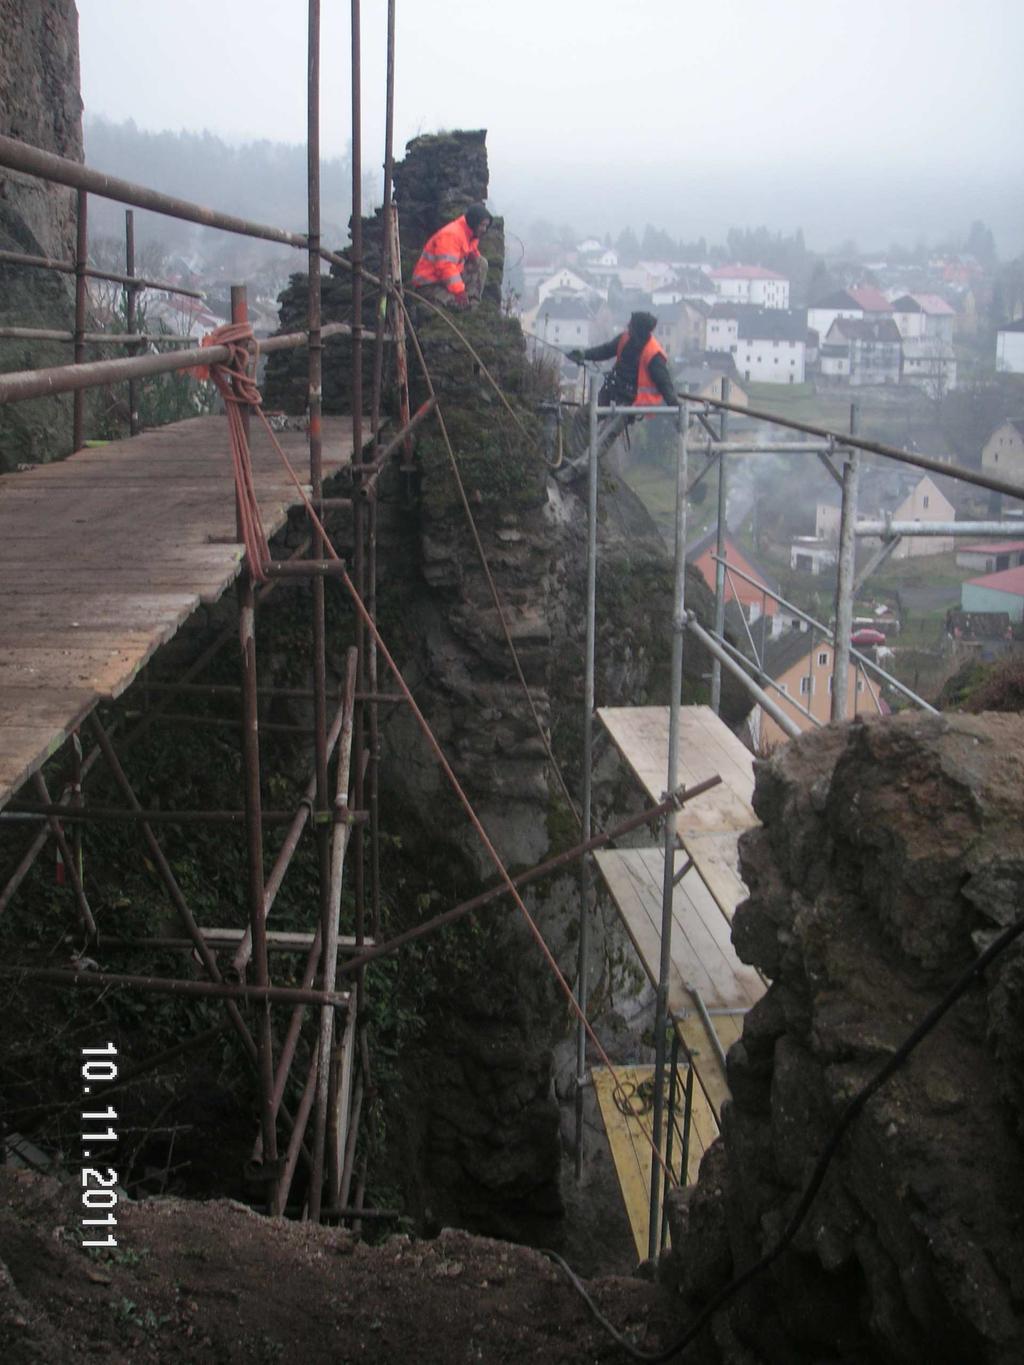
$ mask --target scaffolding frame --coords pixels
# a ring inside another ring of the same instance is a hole
[[[678,781],[679,735],[684,637],[688,632],[712,657],[711,695],[714,714],[721,712],[721,668],[726,668],[791,739],[802,733],[800,725],[765,692],[762,662],[750,635],[753,662],[732,646],[724,634],[725,598],[733,572],[804,618],[812,635],[819,631],[833,647],[831,722],[846,719],[849,664],[898,689],[914,705],[934,713],[934,708],[851,645],[853,598],[867,576],[904,535],[918,534],[921,523],[858,521],[857,500],[860,455],[867,452],[1024,501],[1024,488],[987,474],[858,436],[856,406],[851,406],[849,432],[843,433],[732,403],[726,386],[722,399],[682,394],[678,405],[598,405],[597,384],[591,381],[589,410],[586,668],[582,795],[584,830],[592,828],[592,736],[595,679],[597,518],[599,418],[673,417],[677,431],[673,541],[674,590],[671,629],[671,670],[666,791],[674,791]],[[724,546],[728,455],[778,451],[816,455],[842,489],[839,550],[836,579],[834,630],[802,611],[727,561]],[[655,998],[655,1069],[652,1126],[648,1257],[655,1261],[664,1249],[667,1220],[667,1189],[662,1186],[662,1159],[667,1107],[668,1143],[674,1131],[689,1148],[689,1106],[685,1105],[681,1135],[673,1115],[679,1086],[678,1034],[672,1030],[672,1052],[669,1056],[668,995],[672,937],[673,890],[686,868],[676,874],[675,859],[678,844],[673,813],[667,813],[663,829],[663,876],[659,973]],[[685,605],[687,496],[715,464],[719,472],[716,526],[714,629],[707,631]],[[728,415],[737,414],[811,436],[811,441],[756,444],[728,440]],[[585,1010],[589,964],[591,881],[588,852],[581,869],[577,1000]],[[942,523],[942,530],[923,534],[1011,536],[1012,522]],[[882,552],[873,557],[859,578],[855,574],[856,537],[882,538]],[[581,1023],[577,1036],[577,1092],[586,1084],[586,1034]],[[576,1102],[576,1171],[581,1172],[584,1160],[582,1102]],[[689,456],[692,447],[704,450],[707,464],[690,483]],[[686,1054],[683,1089],[692,1084],[692,1059]],[[709,1017],[704,1019],[710,1041],[721,1050]],[[881,712],[879,696],[867,682],[876,710]],[[709,418],[714,412],[720,419],[717,431]],[[697,1011],[707,1013],[695,992]],[[841,454],[841,470],[832,463]]]
[[[406,699],[377,690],[376,660],[360,624],[340,696],[327,696],[325,579],[339,568],[326,557],[319,522],[312,517],[309,533],[292,555],[265,566],[269,580],[257,590],[253,566],[244,560],[236,585],[241,686],[224,689],[240,701],[243,810],[154,812],[144,809],[121,765],[113,742],[117,722],[104,728],[93,705],[84,721],[95,743],[84,757],[77,730],[67,742],[71,780],[54,803],[39,770],[32,779],[38,803],[13,802],[0,816],[5,824],[41,822],[0,895],[2,914],[51,836],[60,848],[86,946],[98,935],[70,840],[93,820],[128,820],[141,831],[161,881],[187,932],[178,944],[203,962],[206,981],[18,965],[15,976],[81,990],[117,985],[148,992],[222,999],[257,1076],[259,1129],[253,1150],[271,1214],[284,1212],[300,1158],[310,1171],[305,1215],[310,1218],[375,1216],[363,1208],[365,1180],[354,1171],[359,1108],[372,1083],[362,1012],[363,968],[356,970],[352,990],[335,989],[340,955],[356,959],[374,946],[380,922],[377,805],[377,707]],[[12,138],[0,137],[0,166],[76,191],[76,242],[73,262],[0,251],[0,263],[75,275],[73,331],[5,327],[1,335],[72,343],[74,364],[0,375],[0,403],[72,392],[72,449],[84,447],[84,391],[101,384],[128,382],[130,436],[138,434],[138,386],[146,377],[176,372],[196,364],[195,347],[184,344],[165,354],[136,354],[151,339],[135,332],[138,294],[148,288],[200,299],[199,291],[140,276],[135,271],[133,213],[126,210],[125,273],[96,270],[88,264],[88,201],[91,194],[250,238],[279,242],[308,254],[308,320],[304,331],[261,342],[262,353],[307,346],[309,477],[316,516],[342,506],[353,511],[358,592],[374,611],[376,592],[376,482],[385,461],[401,447],[410,452],[412,433],[434,405],[409,418],[406,373],[402,429],[384,445],[381,436],[382,352],[404,324],[395,306],[389,310],[390,331],[362,334],[362,279],[386,288],[361,268],[361,45],[359,0],[350,0],[352,100],[352,259],[324,249],[320,240],[320,0],[308,0],[307,231],[301,235],[208,208],[103,174]],[[281,581],[312,584],[312,689],[291,689],[313,699],[313,772],[297,809],[280,812],[262,810],[260,729],[260,702],[272,689],[259,689],[256,670],[257,608]],[[177,822],[244,825],[248,925],[240,932],[198,926],[154,832],[161,816]],[[352,336],[352,499],[324,497],[322,422],[322,350],[328,336]],[[274,902],[307,824],[317,845],[318,907],[315,932],[284,936],[266,927]],[[237,627],[227,626],[117,744],[122,751],[158,720],[170,719],[173,696],[205,688],[194,681],[229,642]],[[125,288],[127,334],[87,332],[87,285],[90,278],[108,280]],[[321,325],[320,270],[323,260],[352,272],[354,323]],[[392,215],[395,2],[388,0],[384,203]],[[308,1009],[315,1011],[309,1067],[294,1116],[283,1101]],[[102,758],[123,799],[117,809],[89,808],[82,786]],[[300,987],[274,985],[270,954],[304,957]],[[374,344],[369,443],[364,451],[362,344]],[[356,932],[347,939],[339,934],[342,887],[346,878],[353,882]],[[276,822],[288,830],[269,876],[263,850],[263,828]],[[289,1029],[275,1059],[270,1016],[271,1005],[291,1005]],[[364,829],[369,828],[372,908],[368,935],[362,871]],[[397,222],[384,241],[385,277],[399,278]],[[88,362],[87,346],[127,346],[129,357]],[[246,289],[232,287],[232,322],[247,322]],[[159,948],[164,940],[113,940],[111,948]],[[203,361],[225,363],[227,347],[205,347]],[[214,951],[234,947],[226,979]],[[250,1006],[253,1030],[238,1010],[240,1002]],[[133,1075],[146,1074],[161,1058],[137,1066]],[[334,790],[329,785],[330,762],[337,763]]]

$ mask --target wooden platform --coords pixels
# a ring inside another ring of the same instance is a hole
[[[100,701],[117,697],[200,604],[215,602],[239,574],[243,550],[235,540],[234,486],[225,417],[196,418],[75,454],[59,462],[0,477],[0,807]],[[253,467],[264,527],[270,536],[280,529],[299,496],[264,432],[254,423],[252,438]],[[328,478],[351,461],[351,426],[346,418],[324,420],[324,477]],[[302,432],[285,432],[277,437],[300,477],[308,473],[307,438]]]
[[[718,774],[723,783],[691,801],[677,814],[677,830],[681,841],[703,882],[728,920],[748,891],[739,873],[738,840],[742,832],[759,824],[751,805],[754,783],[752,755],[707,705],[680,707],[679,783],[689,787]],[[669,708],[645,708],[599,708],[597,715],[653,803],[661,799],[667,784]]]
[[[608,1068],[593,1068],[591,1074],[639,1260],[647,1259],[652,1151],[647,1134],[651,1132],[654,1066],[615,1068],[624,1093],[616,1091],[615,1082]],[[673,1136],[671,1170],[682,1183],[693,1184],[696,1180],[701,1158],[718,1134],[717,1122],[700,1090],[694,1086],[690,1128],[690,1142],[685,1180],[681,1171],[683,1144],[683,1102],[684,1068],[681,1066]],[[661,1150],[664,1156],[666,1148],[663,1140]]]
[[[765,983],[759,974],[739,961],[730,941],[733,910],[748,894],[739,872],[738,841],[743,831],[759,824],[751,805],[754,781],[752,756],[708,706],[680,707],[679,782],[690,787],[716,774],[722,783],[688,803],[675,819],[682,852],[676,854],[677,871],[691,858],[693,867],[674,888],[668,1009],[693,1064],[702,1092],[717,1120],[728,1094],[727,1077],[694,1000],[695,990],[710,1013],[715,1034],[725,1051],[741,1035],[743,1014],[765,993]],[[661,848],[597,851],[595,859],[650,982],[656,986],[660,967],[664,856]],[[667,786],[669,710],[665,708],[601,708],[597,715],[653,803],[659,801]]]

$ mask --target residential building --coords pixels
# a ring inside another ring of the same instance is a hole
[[[1024,317],[1000,327],[997,332],[996,361],[997,372],[1024,374]]]
[[[839,290],[819,300],[810,306],[807,311],[807,327],[817,332],[822,344],[827,336],[832,324],[840,318],[861,319],[864,315],[864,308],[854,297],[851,290]]]
[[[892,301],[892,316],[903,340],[920,340],[925,334],[926,315],[918,301],[911,294],[901,294]]]
[[[887,500],[894,521],[951,522],[955,520],[955,507],[929,475],[918,477],[912,474],[909,486],[903,483],[902,496],[894,507],[892,498]],[[915,536],[901,538],[890,557],[896,559],[944,554],[954,550],[953,537]],[[838,497],[827,496],[816,504],[815,527],[816,538],[834,548],[838,546],[840,523],[840,505]],[[861,518],[882,519],[887,508],[884,501],[880,507],[865,488],[862,493],[858,510]],[[872,538],[859,538],[860,545],[873,548],[879,543]]]
[[[709,277],[715,289],[725,300],[767,308],[785,309],[789,307],[790,282],[787,278],[765,268],[736,263],[710,271]]]
[[[738,312],[732,304],[715,304],[707,316],[704,329],[704,349],[708,351],[725,352],[735,355],[738,341]]]
[[[707,312],[706,307],[687,300],[681,300],[659,306],[655,300],[658,320],[656,334],[671,360],[695,354],[704,348],[704,331]]]
[[[903,500],[893,511],[894,521],[951,522],[955,520],[956,514],[954,506],[929,475],[925,475],[916,481]],[[953,551],[955,544],[953,536],[918,536],[914,537],[902,537],[891,557],[897,559],[945,554]]]
[[[968,580],[961,585],[961,609],[966,612],[1007,612],[1011,623],[1020,623],[1024,618],[1024,567],[1018,567]]]
[[[727,574],[725,581],[725,604],[736,603],[748,625],[752,625],[765,616],[772,639],[780,633],[787,621],[780,613],[777,600],[770,594],[779,592],[778,582],[765,572],[748,553],[741,549],[731,537],[726,535],[723,548],[723,558],[747,577],[756,579],[759,586],[748,582],[737,574]],[[711,591],[715,592],[717,565],[715,558],[717,543],[717,529],[713,528],[686,548],[686,558],[701,574]]]
[[[905,340],[902,346],[902,368],[900,376],[901,382],[923,388],[930,397],[937,399],[956,386],[957,372],[956,352],[952,342],[938,337],[924,337],[918,340]]]
[[[586,297],[576,294],[555,294],[544,299],[523,317],[524,330],[551,345],[564,349],[587,349],[597,340],[593,337],[595,316],[594,306]]]
[[[931,293],[915,293],[913,296],[922,308],[925,320],[924,336],[952,344],[956,319],[956,310],[941,296]]]
[[[724,381],[728,378],[730,382],[728,402],[737,406],[748,407],[749,397],[735,377],[734,368],[726,365],[718,366],[711,364],[690,364],[672,368],[673,379],[678,393],[698,397],[725,400]]]
[[[1006,421],[994,430],[982,448],[982,471],[997,475],[1010,481],[1024,484],[1024,418]]]
[[[926,293],[906,293],[895,298],[892,303],[892,316],[904,340],[920,340],[927,337],[952,343],[956,311],[938,295]]]
[[[956,564],[961,567],[980,571],[981,576],[988,575],[1021,566],[1024,562],[1024,540],[1008,540],[965,544],[959,547],[956,554]]]
[[[836,541],[815,536],[795,536],[790,545],[790,569],[806,572],[816,576],[837,563],[838,553]]]
[[[862,308],[865,318],[876,315],[885,316],[892,316],[892,305],[888,298],[876,287],[872,285],[862,284],[849,288],[846,292]]]
[[[711,306],[718,298],[706,273],[696,267],[679,268],[675,266],[673,276],[652,290],[652,300],[655,306],[686,300],[696,301]]]
[[[805,378],[807,333],[806,316],[801,310],[788,312],[776,309],[751,309],[740,309],[737,321],[737,339],[734,357],[737,370],[745,381],[785,384],[803,383]]]
[[[828,723],[831,715],[832,672],[834,665],[833,645],[827,640],[813,639],[810,633],[792,631],[784,634],[769,643],[764,653],[763,668],[777,686],[766,688],[773,701],[803,730],[814,728],[814,724],[793,702],[797,703],[823,724]],[[859,714],[885,714],[889,709],[879,695],[879,686],[861,666],[852,661],[848,667],[846,719],[852,719]],[[758,707],[751,719],[751,730],[757,752],[767,753],[786,741],[788,735]]]
[[[562,267],[538,284],[538,301],[542,304],[554,292],[561,294],[570,293],[585,296],[607,297],[606,292],[596,287],[587,280],[567,267]]]
[[[848,382],[852,386],[899,382],[901,373],[901,338],[894,321],[889,318],[838,318],[831,326],[820,347],[819,356],[822,377]]]

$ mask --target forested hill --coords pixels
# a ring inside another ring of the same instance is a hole
[[[290,230],[305,230],[307,205],[305,145],[261,141],[233,146],[208,131],[149,132],[141,129],[131,120],[119,124],[92,116],[85,121],[85,160],[94,168],[214,208]],[[321,163],[323,236],[330,242],[346,239],[351,202],[351,161],[349,154]],[[165,218],[156,225],[152,215],[138,215],[138,231],[143,237],[156,235],[169,247],[182,251],[195,240],[192,227]],[[90,229],[101,235],[123,236],[123,207],[95,198],[90,207]],[[364,199],[374,199],[374,184],[364,183]]]

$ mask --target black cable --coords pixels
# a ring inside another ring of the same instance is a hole
[[[718,1309],[754,1278],[768,1268],[791,1243],[810,1209],[844,1133],[869,1100],[907,1060],[911,1054],[963,994],[971,983],[1024,932],[1023,915],[998,935],[984,952],[961,975],[942,999],[930,1010],[873,1078],[850,1100],[829,1137],[799,1202],[779,1240],[760,1260],[736,1277],[710,1300],[687,1330],[675,1341],[658,1353],[644,1352],[632,1345],[603,1317],[577,1276],[557,1253],[545,1250],[543,1254],[561,1265],[597,1320],[633,1358],[656,1365],[669,1361],[692,1343]]]

